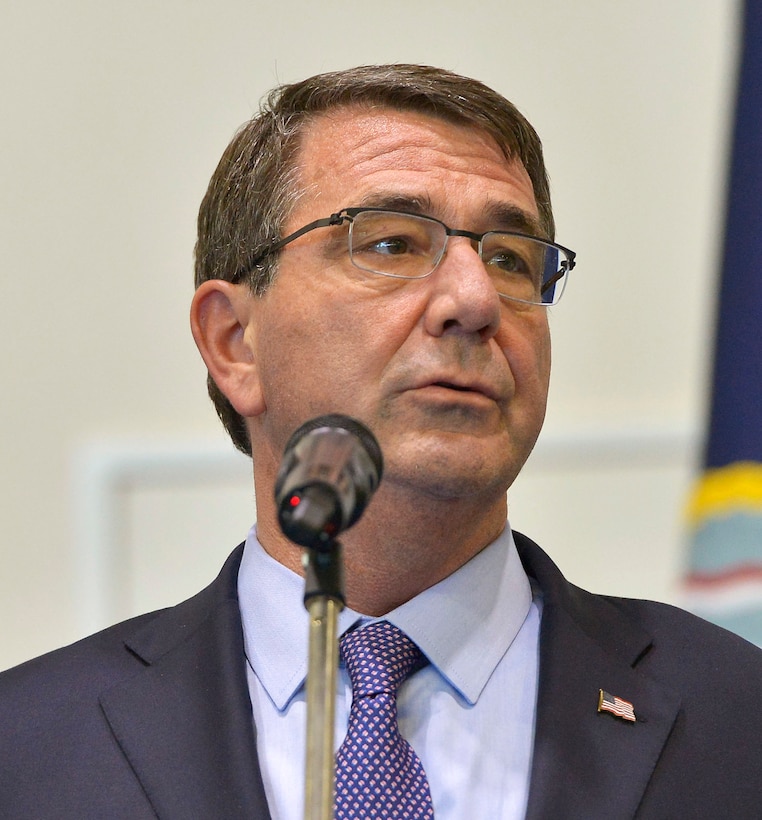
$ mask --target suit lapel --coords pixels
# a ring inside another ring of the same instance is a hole
[[[659,683],[637,671],[637,664],[651,649],[651,638],[610,602],[579,590],[566,582],[550,560],[532,542],[517,534],[517,543],[527,572],[538,581],[544,596],[540,649],[540,676],[533,761],[527,820],[551,817],[580,818],[605,817],[609,820],[633,818],[679,711],[679,697]],[[632,703],[637,719],[634,724],[597,709],[600,688]]]
[[[241,550],[233,555],[214,584],[188,602],[159,614],[127,642],[125,650],[134,654],[138,670],[134,676],[102,693],[101,705],[115,737],[159,818],[193,817],[258,818],[270,817],[257,761],[255,738],[244,665],[244,650],[235,583]]]

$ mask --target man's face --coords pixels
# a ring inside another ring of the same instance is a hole
[[[384,484],[400,484],[408,492],[448,499],[466,495],[503,496],[533,447],[544,417],[550,365],[550,342],[545,309],[500,300],[470,239],[451,237],[445,258],[428,278],[404,281],[361,271],[348,258],[345,226],[315,229],[281,250],[276,280],[264,296],[251,299],[252,318],[246,337],[256,361],[264,410],[250,421],[255,465],[277,467],[287,438],[303,421],[328,412],[343,413],[363,421],[377,436],[385,459]],[[517,226],[507,215],[518,210],[531,225],[538,222],[532,183],[519,161],[509,162],[489,136],[427,116],[384,109],[341,109],[319,118],[306,132],[298,160],[300,189],[305,190],[284,227],[284,236],[312,221],[351,206],[375,205],[415,211],[438,218],[452,227],[477,232]]]

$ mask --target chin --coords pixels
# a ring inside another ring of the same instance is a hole
[[[389,484],[396,483],[419,494],[442,500],[493,498],[504,496],[519,470],[510,463],[494,458],[494,449],[491,458],[481,458],[472,447],[469,453],[460,454],[438,450],[429,459],[422,456],[408,462],[399,462],[392,458],[387,459],[383,481]]]

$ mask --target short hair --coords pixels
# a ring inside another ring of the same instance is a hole
[[[364,66],[317,75],[303,81],[276,87],[266,98],[258,113],[239,129],[225,151],[213,175],[199,211],[195,263],[195,287],[210,279],[237,280],[243,273],[254,294],[262,295],[272,282],[277,268],[277,255],[268,255],[252,269],[252,262],[267,245],[281,236],[281,230],[299,196],[298,153],[305,130],[321,115],[334,109],[381,107],[424,114],[486,133],[493,138],[507,158],[520,160],[531,179],[544,238],[554,239],[554,226],[548,182],[540,139],[532,126],[512,103],[483,83],[436,67],[406,64]],[[209,375],[208,390],[220,418],[238,450],[251,455],[251,445],[246,424]]]

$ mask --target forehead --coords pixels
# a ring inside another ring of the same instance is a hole
[[[481,216],[510,208],[523,210],[531,224],[539,221],[532,183],[526,170],[518,159],[507,159],[493,138],[485,132],[427,115],[383,108],[368,109],[343,108],[319,116],[305,129],[297,159],[301,195],[289,223],[298,223],[305,218],[318,218],[345,207],[400,202],[423,203],[420,207],[431,215],[464,227],[463,219],[480,221]]]

